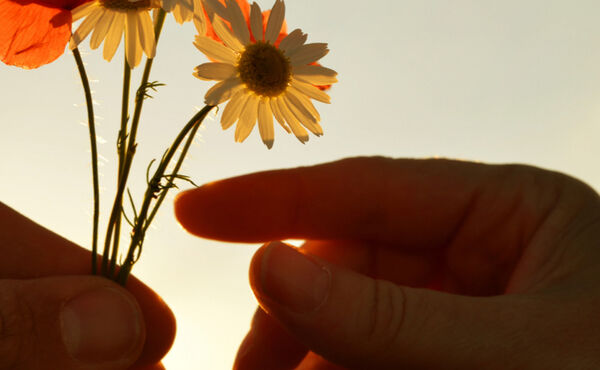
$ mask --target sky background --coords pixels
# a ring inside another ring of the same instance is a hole
[[[379,155],[394,157],[445,157],[495,163],[524,163],[565,172],[600,188],[600,24],[597,20],[600,5],[597,1],[513,0],[440,0],[390,1],[286,0],[288,30],[300,28],[309,35],[309,42],[328,42],[331,50],[321,63],[338,71],[339,81],[330,92],[332,105],[315,103],[321,114],[325,135],[303,145],[276,125],[274,149],[266,150],[256,129],[243,144],[233,142],[234,128],[223,132],[214,114],[207,119],[182,171],[200,184],[226,177],[263,170],[315,164],[352,156]],[[73,58],[68,51],[55,63],[30,72],[0,64],[0,178],[0,200],[50,229],[84,246],[90,245],[92,198],[89,146],[84,99]],[[179,321],[176,342],[164,362],[168,369],[229,369],[257,304],[247,282],[248,264],[258,245],[230,244],[196,238],[185,233],[173,218],[172,199],[163,206],[146,241],[142,257],[132,271],[164,297]],[[139,205],[143,196],[145,168],[151,159],[160,157],[185,122],[202,106],[204,93],[213,84],[192,78],[192,69],[207,60],[192,44],[195,30],[190,23],[180,26],[169,16],[163,30],[151,78],[166,83],[144,107],[136,156],[130,184]],[[107,215],[115,191],[116,173],[115,141],[119,122],[122,73],[122,46],[111,63],[103,61],[100,50],[91,51],[86,40],[81,48],[93,88],[100,141],[103,216]],[[142,72],[141,67],[134,71],[134,86]],[[272,7],[272,1],[259,1],[263,9]]]

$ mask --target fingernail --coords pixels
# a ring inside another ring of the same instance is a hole
[[[76,359],[86,362],[107,362],[120,360],[130,355],[142,339],[142,317],[138,307],[133,299],[113,288],[102,288],[81,294],[65,304],[61,312],[61,324],[64,343],[69,353]]]
[[[330,286],[331,278],[330,272],[310,257],[301,253],[297,250],[280,242],[271,242],[266,248],[262,256],[260,264],[260,291],[272,300],[297,313],[307,313],[315,310],[323,304],[327,298]]]

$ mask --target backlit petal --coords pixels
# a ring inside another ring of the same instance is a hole
[[[261,10],[259,5],[255,1],[251,7],[250,20],[250,24],[253,36],[256,41],[263,41],[263,18]]]
[[[258,109],[258,116],[259,130],[263,143],[270,149],[272,148],[274,140],[273,113],[272,114],[268,100],[268,98],[260,98]]]
[[[307,34],[302,33],[301,29],[295,29],[283,39],[279,45],[279,48],[284,51],[287,56],[293,53],[294,51],[305,43],[307,39]]]
[[[203,36],[196,36],[194,44],[199,50],[205,54],[211,59],[217,61],[226,62],[232,64],[237,64],[237,55],[233,50],[222,44],[207,37]]]
[[[109,30],[104,42],[103,57],[106,61],[111,61],[121,41],[122,36],[124,31],[125,20],[126,16],[124,13],[116,12],[113,21],[113,23]]]
[[[148,12],[143,11],[139,13],[138,27],[139,37],[141,44],[142,48],[146,54],[148,58],[155,58],[156,48],[154,29],[153,23],[151,18]]]
[[[328,85],[337,82],[337,72],[331,69],[324,67],[316,65],[303,65],[299,66],[293,67],[293,73],[294,77],[304,82],[309,83],[313,85]]]
[[[283,0],[277,0],[273,7],[270,13],[265,34],[265,40],[273,44],[274,44],[278,37],[283,24],[284,19],[285,15],[285,6]]]
[[[227,104],[223,112],[221,119],[221,123],[223,130],[227,129],[238,120],[241,112],[244,106],[250,95],[246,89],[240,89],[232,96],[230,101]]]
[[[326,55],[329,51],[326,43],[313,43],[309,44],[305,44],[299,47],[295,50],[287,55],[290,59],[291,64],[294,66],[304,65],[313,63],[317,61]]]
[[[208,105],[217,105],[231,98],[231,97],[238,89],[242,88],[242,81],[235,77],[220,82],[216,84],[208,90],[205,96],[205,103]]]
[[[213,25],[216,35],[222,40],[224,44],[235,51],[240,52],[244,49],[244,45],[235,37],[221,19],[215,18]]]
[[[70,48],[73,49],[79,45],[89,34],[94,28],[98,19],[103,15],[104,11],[99,9],[98,9],[85,18],[84,20],[73,34],[71,38],[70,44]]]
[[[248,100],[243,108],[241,115],[236,127],[235,136],[235,142],[243,142],[249,135],[254,127],[255,126],[258,114],[258,106],[259,98],[253,94],[249,94]]]
[[[104,13],[94,30],[94,31],[90,40],[90,49],[97,49],[105,38],[114,20],[115,12],[111,11],[104,11]]]
[[[291,131],[287,124],[286,125],[285,120],[279,108],[278,102],[277,101],[277,97],[273,98],[271,98],[269,103],[270,103],[271,110],[274,116],[277,121],[287,133],[291,133]]]
[[[305,83],[292,78],[291,85],[297,89],[302,93],[313,99],[320,101],[324,103],[330,103],[330,99],[329,95],[316,87],[310,84]]]
[[[195,76],[200,79],[207,80],[224,80],[229,78],[235,75],[236,69],[233,65],[225,63],[205,63],[196,67],[194,75]]]
[[[245,17],[241,9],[238,4],[235,0],[226,0],[226,2],[229,19],[228,19],[231,23],[234,34],[239,39],[241,43],[245,45],[249,44],[250,40],[250,36]]]
[[[285,99],[278,98],[277,101],[279,109],[284,117],[286,121],[289,125],[292,131],[299,141],[303,143],[307,142],[309,140],[308,133],[305,128],[304,128],[296,117],[291,111],[284,100]]]

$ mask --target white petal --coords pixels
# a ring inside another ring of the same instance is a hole
[[[288,107],[301,124],[317,136],[321,136],[323,133],[321,126],[317,123],[315,118],[304,108],[298,99],[291,94],[287,94],[283,97]]]
[[[72,18],[72,22],[75,22],[80,19],[86,16],[99,6],[99,2],[97,1],[92,1],[83,4],[77,7],[71,11]]]
[[[216,84],[208,90],[205,96],[205,103],[208,105],[217,105],[229,99],[239,89],[243,86],[241,81],[238,77],[234,77],[220,82]]]
[[[287,57],[292,53],[299,47],[305,43],[307,38],[307,34],[302,33],[301,29],[296,29],[288,34],[281,42],[278,47],[285,52]]]
[[[223,112],[221,119],[221,123],[223,130],[227,129],[238,120],[243,107],[251,94],[245,89],[239,89],[231,98],[231,100],[227,104]]]
[[[72,36],[70,42],[70,49],[73,49],[83,41],[95,27],[97,23],[97,21],[104,13],[103,9],[98,9],[87,16],[84,21],[80,24],[78,28]]]
[[[279,108],[277,101],[278,98],[271,98],[269,103],[270,103],[271,110],[278,123],[282,126],[287,133],[290,133],[291,131],[287,124],[286,125],[285,120]]]
[[[305,83],[292,78],[291,85],[304,94],[313,99],[320,101],[324,103],[330,103],[330,98],[327,94],[316,87],[310,84]]]
[[[257,41],[263,41],[263,16],[259,5],[255,1],[251,6],[250,19],[250,23],[253,37]]]
[[[103,56],[105,60],[110,61],[114,55],[120,43],[123,34],[124,28],[125,18],[125,14],[116,12],[112,24],[104,42]]]
[[[289,54],[286,54],[290,59],[291,64],[294,66],[304,65],[312,63],[317,61],[326,55],[329,51],[326,43],[312,43],[310,44],[306,44],[299,47],[296,50]]]
[[[270,149],[272,148],[274,140],[273,113],[272,114],[268,100],[268,98],[261,98],[258,107],[258,116],[259,130],[263,143]]]
[[[130,11],[126,13],[125,34],[125,52],[127,61],[130,67],[133,68],[135,67],[140,63],[142,55],[142,49],[140,43],[138,39],[138,19],[137,12]]]
[[[310,100],[307,96],[292,86],[290,86],[287,90],[286,92],[295,96],[303,105],[305,109],[309,111],[312,116],[315,117],[315,118],[318,123],[321,119],[321,118],[319,113]]]
[[[285,15],[285,6],[283,0],[277,0],[273,7],[270,13],[265,33],[265,40],[273,44],[274,44],[278,37],[282,28],[283,23]]]
[[[224,19],[229,21],[229,15],[227,10],[225,6],[218,0],[203,0],[206,7],[207,12],[211,18],[212,20],[212,15],[209,13],[214,13],[220,17]]]
[[[208,37],[202,36],[196,36],[195,40],[194,45],[209,58],[212,60],[230,63],[231,64],[237,64],[237,56],[235,52],[231,49],[224,45]]]
[[[167,12],[172,12],[175,7],[176,3],[176,0],[162,0],[162,9],[166,11]]]
[[[102,42],[106,36],[112,24],[115,15],[115,11],[105,10],[102,15],[97,24],[90,40],[90,49],[97,49]]]
[[[237,70],[233,65],[225,63],[205,63],[198,66],[194,69],[195,71],[194,76],[200,79],[207,80],[224,80],[234,76]]]
[[[229,29],[220,18],[215,18],[213,25],[214,30],[217,35],[223,42],[226,45],[230,48],[240,53],[244,48],[241,42],[233,35]]]
[[[314,65],[304,65],[300,66],[293,67],[293,76],[298,79],[310,84],[315,85],[328,85],[337,82],[337,72],[331,69],[325,67]]]
[[[236,127],[235,136],[235,142],[243,142],[249,135],[254,127],[256,123],[258,112],[258,106],[259,98],[253,94],[249,94],[248,100],[243,108],[241,115]]]
[[[147,11],[143,11],[139,13],[138,30],[140,40],[142,48],[146,54],[148,58],[154,58],[156,53],[156,47],[154,29],[153,23],[151,17]]]
[[[201,0],[193,0],[194,4],[193,22],[197,31],[200,36],[205,36],[207,32],[207,24],[203,7]]]
[[[245,18],[242,11],[239,6],[235,0],[226,0],[226,4],[229,18],[233,31],[236,37],[240,40],[243,45],[248,45],[250,41],[250,37],[249,32]]]
[[[304,127],[300,123],[294,114],[290,110],[283,98],[278,98],[277,101],[278,107],[295,136],[303,143],[309,140],[308,133]]]

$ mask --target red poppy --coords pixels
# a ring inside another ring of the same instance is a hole
[[[63,53],[71,35],[71,9],[88,1],[83,0],[0,0],[0,60],[7,64],[29,69],[36,68],[54,61]]]

